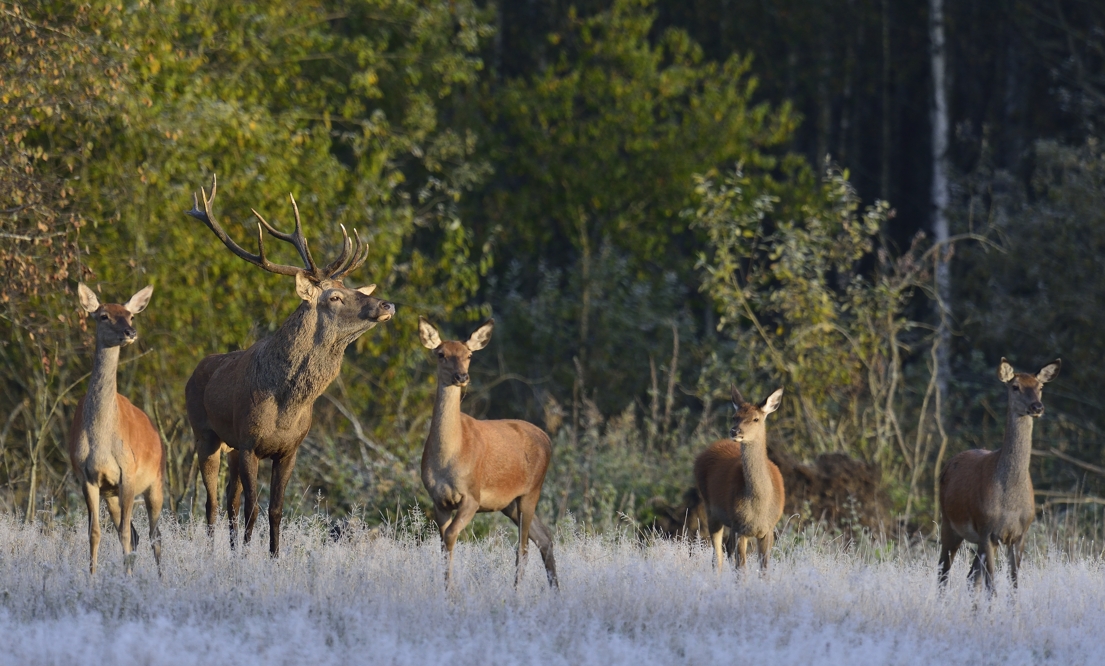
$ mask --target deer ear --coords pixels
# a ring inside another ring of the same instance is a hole
[[[998,374],[999,380],[1005,383],[1009,382],[1015,377],[1015,372],[1013,368],[1003,356],[999,365]]]
[[[442,345],[438,332],[435,327],[424,318],[419,316],[419,334],[420,340],[423,346],[432,350],[437,348]]]
[[[472,333],[465,345],[471,351],[477,351],[486,347],[491,338],[494,325],[494,320],[490,319]]]
[[[783,389],[779,388],[768,397],[760,407],[765,416],[774,412],[780,407],[783,394]]]
[[[141,313],[147,306],[152,296],[153,290],[152,284],[144,288],[132,296],[124,306],[124,308],[134,315]]]
[[[735,407],[739,409],[739,408],[744,402],[743,396],[741,394],[734,384],[731,384],[731,399]]]
[[[296,283],[296,292],[303,301],[312,301],[316,300],[323,290],[319,286],[315,284],[307,277],[305,273],[300,272],[295,275]]]
[[[1042,368],[1036,375],[1037,380],[1041,383],[1047,383],[1054,380],[1061,368],[1061,359],[1056,359],[1056,360]]]
[[[78,295],[81,308],[88,313],[93,312],[99,308],[100,304],[97,297],[93,291],[83,283],[78,283]]]
[[[355,290],[366,296],[370,296],[374,291],[376,287],[375,283],[357,289]]]

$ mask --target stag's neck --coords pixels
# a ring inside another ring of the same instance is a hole
[[[270,390],[283,407],[299,404],[312,405],[339,374],[344,352],[350,341],[335,339],[319,326],[317,310],[305,302],[284,322],[274,335],[264,341],[255,358],[254,370],[262,388]]]
[[[1018,416],[1010,412],[1007,417],[1005,435],[996,470],[996,478],[1004,485],[1025,481],[1029,479],[1029,467],[1032,444],[1032,435],[1034,419],[1028,416]]]
[[[770,497],[773,492],[773,488],[766,448],[766,440],[753,440],[741,442],[741,458],[745,484],[745,495],[750,498],[761,499]]]
[[[442,464],[457,457],[462,447],[461,404],[462,388],[458,386],[443,386],[439,381],[429,436],[427,443],[427,449],[434,460]]]
[[[83,411],[85,430],[91,432],[114,430],[118,420],[117,387],[117,373],[120,351],[120,347],[102,347],[98,345],[95,351],[93,365]]]

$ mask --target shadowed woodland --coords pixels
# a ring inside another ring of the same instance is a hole
[[[682,531],[694,455],[728,431],[730,384],[756,397],[786,387],[768,437],[788,490],[786,516],[855,528],[932,532],[940,465],[965,448],[998,448],[1004,431],[1005,395],[996,371],[1003,355],[1025,372],[1061,356],[1064,372],[1048,389],[1047,413],[1037,426],[1031,469],[1039,507],[1097,525],[1105,486],[1105,405],[1097,388],[1105,357],[1105,272],[1105,6],[1085,0],[969,0],[944,6],[942,84],[935,75],[931,1],[847,0],[656,0],[480,2],[363,1],[66,3],[46,0],[0,5],[0,509],[30,520],[71,519],[83,504],[65,453],[66,432],[92,366],[93,335],[76,297],[79,280],[113,303],[152,283],[155,292],[119,365],[119,391],[151,416],[167,447],[166,508],[182,519],[200,519],[204,495],[184,409],[184,383],[204,356],[244,348],[274,331],[298,304],[293,280],[249,267],[188,215],[193,193],[219,175],[218,211],[230,235],[252,252],[254,208],[279,229],[292,229],[288,194],[294,195],[316,255],[335,256],[342,223],[370,243],[368,262],[347,280],[397,304],[397,316],[349,345],[340,375],[319,401],[287,494],[287,511],[382,522],[398,508],[429,504],[417,470],[433,407],[434,365],[417,337],[419,314],[456,339],[494,315],[496,336],[474,361],[463,410],[476,417],[529,419],[549,432],[554,451],[538,513],[552,524],[568,517],[597,532],[622,524]],[[294,261],[289,247],[271,247],[273,261]]]

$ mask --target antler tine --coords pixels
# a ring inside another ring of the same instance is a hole
[[[212,206],[217,190],[217,180],[213,174],[212,192],[209,198],[201,186],[199,194],[203,200],[203,210],[199,210],[199,198],[194,193],[193,200],[193,208],[185,213],[203,222],[216,236],[221,242],[237,256],[250,263],[271,272],[286,275],[296,275],[304,270],[296,267],[269,263],[264,255],[263,244],[260,228],[258,240],[260,254],[253,254],[246,251],[233,241],[217,221],[212,211]]]
[[[356,241],[355,248],[348,262],[335,272],[333,278],[340,279],[361,266],[367,260],[369,249],[369,245],[363,242],[359,235],[358,229],[354,229],[354,234]]]
[[[339,256],[333,261],[325,266],[322,270],[322,275],[327,279],[336,279],[340,272],[339,269],[345,266],[349,258],[349,255],[352,249],[352,244],[344,225],[339,225],[343,233],[343,239],[342,250]]]
[[[290,234],[281,232],[268,223],[255,209],[250,209],[254,215],[269,233],[278,239],[289,243],[293,245],[306,265],[306,271],[315,276],[319,275],[318,269],[310,253],[308,243],[302,231],[302,225],[298,209],[293,196],[290,195],[296,222],[294,232]]]

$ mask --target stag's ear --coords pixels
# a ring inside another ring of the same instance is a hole
[[[132,296],[124,306],[124,308],[134,315],[141,313],[147,306],[152,296],[153,290],[152,284],[144,288]]]
[[[1037,373],[1036,378],[1040,383],[1047,383],[1054,380],[1061,368],[1061,359],[1056,359],[1055,361],[1045,366]]]
[[[743,396],[741,394],[734,384],[731,384],[731,399],[735,408],[739,408],[744,402]]]
[[[765,416],[774,412],[780,407],[783,393],[783,389],[779,388],[768,397],[763,403],[760,408]]]
[[[375,283],[357,289],[355,290],[366,296],[370,296],[374,291],[376,287]]]
[[[442,345],[438,332],[435,327],[424,318],[419,316],[419,334],[420,340],[423,346],[432,350],[437,348]]]
[[[998,374],[999,380],[1005,383],[1009,382],[1015,377],[1015,372],[1013,368],[1003,356],[999,365]]]
[[[78,293],[80,305],[82,309],[89,313],[93,312],[99,308],[100,304],[97,297],[93,291],[83,283],[78,283]]]
[[[315,301],[321,294],[323,289],[310,280],[304,272],[300,272],[295,275],[296,283],[296,292],[303,301]]]
[[[490,341],[494,325],[494,320],[490,319],[473,332],[465,344],[468,349],[473,352],[483,349]]]

